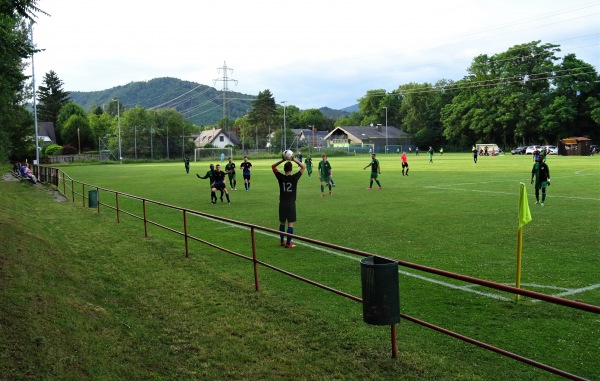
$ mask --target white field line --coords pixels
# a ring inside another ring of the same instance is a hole
[[[480,190],[461,188],[457,188],[450,186],[424,186],[424,188],[429,189],[435,189],[452,191],[469,192],[491,194],[507,195],[514,196],[518,196],[518,192],[512,192],[492,191]],[[576,200],[600,201],[600,198],[584,197],[562,196],[552,193],[550,198],[560,198]],[[532,196],[534,193],[528,193],[528,196]]]
[[[469,284],[460,286],[421,275],[411,273],[403,270],[398,270],[399,274],[405,275],[449,288],[472,293],[500,300],[509,301],[514,299],[490,292],[474,290],[472,288],[479,285]],[[573,289],[551,286],[545,286],[534,284],[526,284],[524,283],[521,285],[539,288],[548,288],[565,291],[563,292],[552,296],[562,296],[571,295],[600,287],[600,284],[578,289]],[[310,248],[337,256],[357,261],[361,259],[354,256],[318,246],[298,240],[296,240],[294,244],[305,246]],[[247,230],[251,230],[246,227],[241,227],[237,225],[198,215],[193,215],[201,218],[205,218],[226,225],[226,228],[237,228]],[[257,230],[258,233],[275,238],[280,238],[276,235],[268,232]],[[215,228],[219,229],[223,228]]]

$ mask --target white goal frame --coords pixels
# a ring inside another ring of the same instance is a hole
[[[403,146],[401,145],[387,145],[383,148],[385,148],[385,153],[400,154],[403,152]]]
[[[230,147],[226,147],[222,148],[194,148],[194,163],[203,160],[220,160],[221,153],[225,153],[225,157],[224,161],[227,161],[229,157],[233,157],[233,149]]]

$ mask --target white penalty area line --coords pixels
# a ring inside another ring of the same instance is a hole
[[[424,186],[424,188],[429,189],[435,189],[453,191],[468,192],[479,193],[492,194],[503,195],[518,196],[518,192],[491,191],[462,188],[458,188],[450,186]],[[576,200],[596,201],[600,201],[600,198],[586,197],[563,196],[552,193],[551,198],[558,198]]]
[[[472,285],[459,286],[446,282],[421,275],[415,274],[403,270],[399,270],[398,273],[404,275],[422,280],[428,282],[440,285],[449,288],[472,293],[504,301],[509,301],[513,299],[501,295],[472,289]],[[294,244],[304,246],[316,250],[337,256],[357,261],[362,260],[354,256],[305,242],[297,239]],[[213,218],[192,214],[195,216],[224,224],[229,228],[237,228],[245,230],[250,230],[249,228],[222,221]],[[258,233],[275,238],[279,238],[278,236],[272,233],[257,230]]]
[[[421,275],[408,272],[404,270],[399,270],[398,273],[404,275],[422,280],[428,282],[440,285],[448,288],[480,295],[503,301],[512,301],[513,298],[500,295],[495,293],[480,291],[472,288],[483,286],[475,284],[469,284],[461,286],[435,279]],[[561,292],[550,296],[560,297],[578,294],[584,292],[600,288],[600,284],[593,285],[581,288],[574,289],[555,286],[548,286],[531,283],[522,283],[521,285],[527,287],[541,288],[561,290]],[[360,261],[362,259],[355,256],[326,248],[305,242],[297,239],[294,244],[307,247],[315,250],[356,261]],[[194,216],[221,223],[226,226],[215,229],[237,228],[249,231],[250,228],[218,220],[213,218],[200,215],[192,214]],[[280,238],[275,234],[258,230],[256,231],[260,234],[274,238]],[[540,300],[532,299],[533,302],[540,302]],[[507,285],[513,285],[504,283]]]

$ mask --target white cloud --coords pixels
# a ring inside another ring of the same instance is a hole
[[[342,108],[353,104],[370,89],[383,88],[390,91],[407,82],[435,82],[441,79],[461,79],[474,56],[481,54],[493,55],[516,45],[536,40],[560,44],[564,53],[572,53],[597,68],[600,64],[600,5],[597,1],[573,0],[567,3],[560,0],[499,1],[439,0],[422,0],[418,2],[315,0],[294,3],[270,0],[214,2],[178,0],[159,2],[76,0],[46,0],[39,6],[52,17],[40,16],[34,31],[34,42],[45,51],[35,56],[36,77],[54,69],[69,91],[88,91],[101,90],[135,81],[170,76],[221,88],[222,82],[212,83],[223,75],[216,70],[225,63],[235,70],[228,76],[239,81],[237,85],[229,84],[231,90],[255,95],[269,88],[278,102],[284,100],[301,108],[322,107]]]

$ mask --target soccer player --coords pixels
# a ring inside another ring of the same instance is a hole
[[[539,204],[539,190],[542,189],[542,197],[541,206],[544,206],[546,195],[546,189],[550,184],[550,176],[548,164],[544,162],[543,158],[540,154],[538,157],[538,161],[533,165],[531,177],[531,184],[533,184],[535,175],[535,194],[536,200],[535,204]]]
[[[236,183],[237,185],[236,177],[236,173],[235,169],[236,167],[235,163],[232,162],[232,158],[230,156],[228,159],[228,163],[225,167],[225,171],[228,175],[228,179],[232,190],[236,190]]]
[[[214,172],[215,172],[214,165],[210,164],[209,168],[210,168],[205,175],[206,176],[201,176],[198,174],[196,174],[197,177],[201,179],[207,179],[207,177],[210,181],[209,185],[211,190],[211,203],[214,204],[216,203],[216,198],[217,200],[216,194],[213,190]]]
[[[307,152],[307,158],[306,156],[305,161],[306,171],[308,172],[308,176],[310,179],[312,172],[312,159],[309,152],[308,154]]]
[[[329,189],[329,195],[332,196],[331,186],[332,188],[331,180],[332,172],[330,163],[327,161],[327,157],[324,153],[322,156],[322,161],[319,162],[318,167],[319,177],[320,175],[322,198],[324,195],[324,185],[327,184]]]
[[[402,174],[404,177],[405,173],[405,167],[406,169],[406,176],[408,176],[409,166],[407,161],[407,157],[406,152],[403,152],[402,157],[401,155],[402,167]]]
[[[250,184],[251,174],[252,164],[248,161],[248,157],[244,156],[243,160],[244,160],[242,164],[240,166],[243,172],[244,185],[247,192],[248,191],[250,190]]]
[[[221,202],[223,202],[223,191],[225,194],[229,205],[230,204],[230,200],[228,192],[226,187],[225,180],[226,173],[221,170],[220,164],[216,164],[216,169],[213,175],[214,185],[213,183],[212,191],[215,195],[215,203],[216,201],[216,192],[218,189],[221,193],[220,198]]]
[[[429,156],[429,163],[433,163],[433,157],[434,151],[432,147],[433,146],[429,146],[428,152]]]
[[[284,175],[276,167],[285,161],[282,154],[282,159],[272,165],[272,169],[278,181],[280,194],[279,209],[279,231],[285,232],[285,225],[287,220],[287,233],[294,234],[294,224],[296,220],[296,204],[297,184],[306,167],[300,160],[293,156],[292,159],[300,168],[295,174],[292,174],[293,165],[291,161],[287,161],[284,165]],[[296,246],[292,242],[292,235],[288,235],[284,244],[284,235],[280,235],[280,245],[290,249]]]
[[[188,155],[186,154],[184,157],[184,164],[186,172],[186,174],[189,174],[190,164],[190,160]]]
[[[302,163],[302,157],[303,159],[301,151],[298,151],[298,161]]]
[[[472,148],[473,158],[475,165],[477,162],[478,156],[478,152],[476,146],[474,146]]]
[[[377,188],[381,191],[382,187],[378,179],[378,174],[380,174],[380,167],[379,162],[376,158],[376,154],[372,152],[371,159],[371,163],[370,163],[362,169],[364,170],[368,167],[371,166],[370,184],[367,190],[371,190],[374,179],[375,180],[379,188]]]

